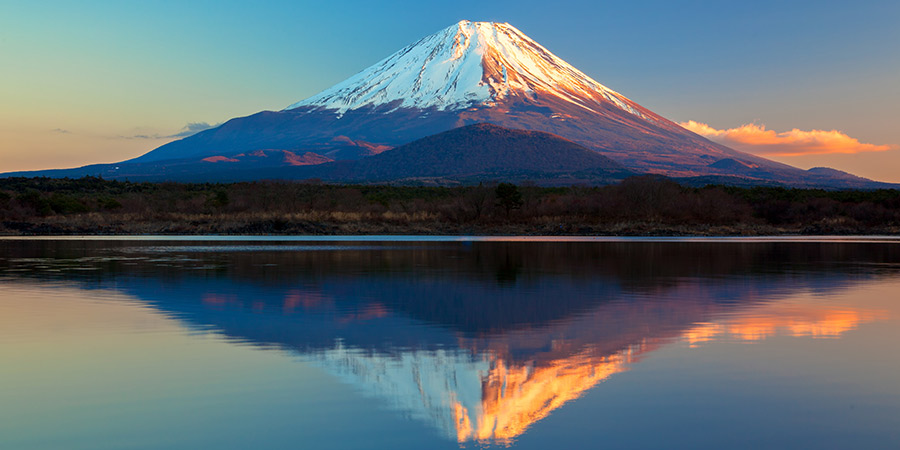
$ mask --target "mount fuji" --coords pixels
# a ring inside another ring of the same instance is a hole
[[[606,182],[637,173],[650,173],[707,182],[835,187],[876,187],[881,184],[834,170],[803,170],[718,145],[653,112],[587,76],[508,23],[461,21],[406,47],[344,81],[280,111],[265,111],[228,121],[218,127],[166,144],[133,160],[73,169],[23,173],[27,175],[64,176],[100,175],[104,178],[142,180],[221,181],[263,179],[319,179],[338,182],[398,182],[414,180],[442,183],[470,182],[482,179],[539,180],[543,183]],[[491,136],[490,143],[470,152],[452,146],[475,141],[486,133]],[[571,164],[544,164],[552,153],[552,159],[571,159]],[[533,138],[553,148],[542,156],[544,146],[525,143]],[[438,137],[451,130],[457,131],[445,142]],[[402,146],[408,161],[393,149]],[[460,158],[434,157],[436,152]],[[491,128],[467,126],[491,123]],[[426,168],[422,160],[435,162]]]

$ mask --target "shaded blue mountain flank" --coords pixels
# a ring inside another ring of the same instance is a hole
[[[838,189],[845,189],[864,188],[868,189],[893,188],[900,186],[894,183],[886,183],[878,182],[835,169],[823,167],[816,167],[806,170],[802,177],[789,183],[780,182],[778,173],[766,166],[740,158],[724,158],[707,165],[712,173],[706,175],[691,177],[676,177],[676,180],[688,185],[699,186],[714,184],[749,187],[756,186],[776,186],[783,185],[802,188],[813,188],[820,187]]]
[[[99,176],[107,179],[140,181],[247,181],[259,179],[318,179],[331,182],[348,183],[396,182],[426,180],[430,183],[453,183],[500,179],[518,181],[532,181],[540,184],[609,183],[637,174],[614,161],[583,146],[550,133],[510,129],[488,124],[475,124],[443,132],[394,148],[348,139],[332,139],[325,148],[311,147],[289,150],[249,150],[239,146],[215,155],[200,154],[195,157],[161,160],[149,154],[131,161],[109,165],[97,165],[63,171],[43,171],[39,175],[52,177]],[[210,135],[213,140],[215,130],[206,130]]]
[[[611,354],[647,340],[664,340],[678,336],[691,327],[721,315],[804,292],[830,293],[873,278],[897,275],[900,246],[863,244],[744,244],[614,243],[591,245],[497,243],[376,246],[340,245],[293,247],[255,251],[252,244],[217,249],[215,244],[21,241],[11,245],[5,241],[1,269],[5,280],[65,280],[87,289],[112,290],[132,297],[193,328],[214,331],[238,342],[306,354],[332,349],[336,345],[387,354],[404,349],[458,349],[460,339],[467,340],[467,349],[477,352],[503,344],[511,357],[521,361],[539,359],[556,342],[569,342],[568,351],[577,352],[588,347]],[[880,269],[860,273],[860,264]]]
[[[225,182],[263,180],[321,180],[338,183],[476,184],[486,180],[533,182],[540,185],[609,184],[649,170],[637,161],[624,158],[625,153],[609,152],[618,141],[600,142],[574,132],[571,126],[541,126],[529,120],[508,122],[505,116],[464,119],[444,111],[384,111],[380,108],[349,111],[339,118],[334,114],[315,110],[269,111],[229,121],[219,127],[167,144],[135,159],[109,164],[96,164],[78,168],[2,173],[0,177],[39,176],[58,178],[100,177],[113,180],[201,182]],[[767,185],[845,189],[897,188],[894,184],[876,182],[832,169],[818,168],[805,171],[705,142],[702,146],[713,148],[719,157],[703,155],[692,168],[666,171],[664,167],[651,167],[657,173],[667,173],[687,185],[720,184],[746,186]]]

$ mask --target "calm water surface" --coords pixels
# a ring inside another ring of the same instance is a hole
[[[900,448],[900,240],[878,239],[530,241],[394,239],[117,239],[0,239],[0,449],[207,448],[615,448]]]

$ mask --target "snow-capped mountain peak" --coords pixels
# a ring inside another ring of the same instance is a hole
[[[302,107],[320,107],[341,113],[362,107],[388,105],[421,109],[458,110],[481,105],[489,106],[504,99],[515,98],[527,101],[538,96],[553,96],[595,112],[600,104],[610,104],[641,117],[650,119],[637,104],[597,82],[556,56],[508,23],[462,21],[426,37],[325,91],[289,106],[286,110]]]

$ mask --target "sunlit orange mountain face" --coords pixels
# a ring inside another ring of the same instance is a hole
[[[873,278],[896,277],[900,254],[894,246],[883,248],[865,244],[810,244],[764,243],[723,245],[696,243],[436,243],[425,249],[421,243],[355,244],[290,244],[242,243],[235,245],[181,242],[0,242],[16,267],[0,266],[0,272],[19,280],[59,278],[93,289],[111,289],[130,296],[188,326],[220,333],[233,342],[295,354],[359,392],[457,442],[507,445],[562,407],[608,381],[621,377],[667,346],[701,347],[721,343],[751,343],[775,338],[834,339],[863,326],[886,319],[886,311],[833,302],[829,295]],[[863,274],[853,269],[860,261],[882,269]]]
[[[68,170],[33,172],[27,174],[54,176],[100,175],[108,179],[218,181],[264,179],[318,179],[337,182],[396,182],[414,180],[430,183],[476,183],[483,180],[534,181],[542,184],[609,183],[641,172],[712,182],[839,187],[876,187],[880,184],[837,171],[806,171],[732,149],[710,141],[653,112],[581,72],[508,23],[461,21],[415,42],[332,87],[279,111],[265,111],[227,121],[222,125],[160,147],[133,160]],[[490,129],[468,127],[477,124],[492,124]]]

